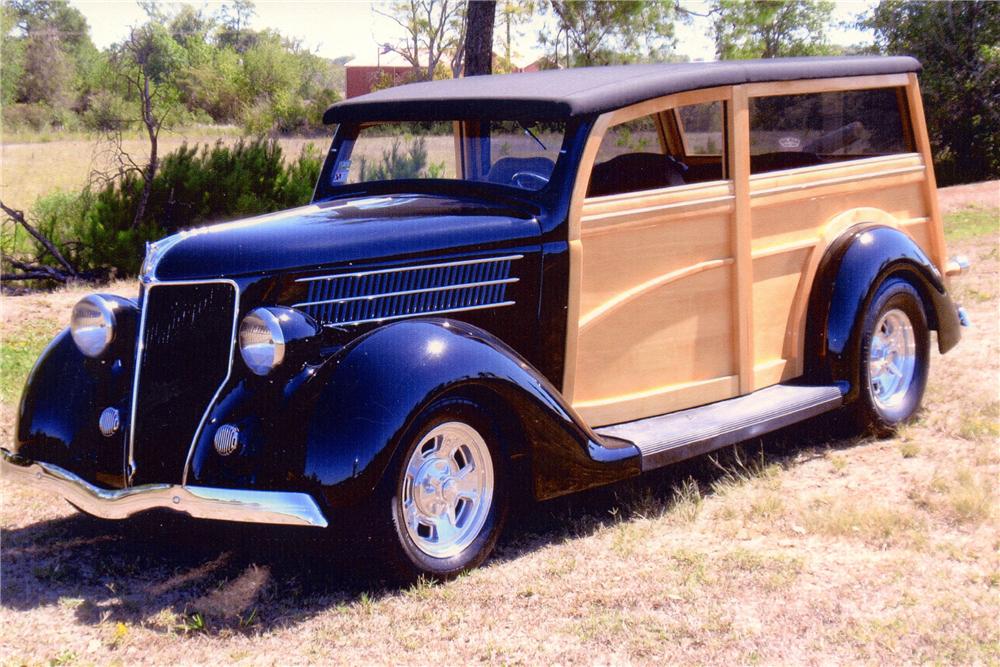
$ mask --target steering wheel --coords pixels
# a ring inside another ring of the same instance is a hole
[[[550,181],[547,176],[531,171],[524,170],[514,173],[510,180],[512,184],[522,189],[533,190],[538,190],[545,186]]]

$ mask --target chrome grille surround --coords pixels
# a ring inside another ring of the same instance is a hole
[[[160,282],[151,277],[153,270],[141,278],[145,292],[142,299],[142,304],[135,356],[134,373],[132,387],[127,455],[124,464],[124,474],[127,486],[131,486],[136,470],[134,453],[137,404],[143,356],[145,349],[145,341],[149,300],[148,295],[150,291],[158,287],[222,284],[230,285],[234,291],[232,323],[230,334],[229,354],[226,365],[226,373],[212,397],[208,402],[195,430],[186,455],[180,484],[186,485],[193,452],[206,421],[221,392],[228,382],[232,374],[241,295],[240,287],[235,281],[228,279],[208,279],[204,280]]]
[[[413,316],[452,313],[513,305],[515,301],[507,299],[507,286],[520,280],[511,276],[512,262],[523,258],[523,254],[494,257],[302,278],[295,282],[308,282],[308,300],[293,304],[325,326],[348,326],[399,319]]]

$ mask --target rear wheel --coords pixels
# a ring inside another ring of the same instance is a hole
[[[449,400],[434,404],[425,412],[410,436],[402,441],[395,469],[384,482],[392,482],[391,497],[376,498],[388,511],[391,529],[383,542],[384,555],[398,578],[408,582],[422,575],[437,579],[446,579],[482,563],[492,552],[506,516],[507,503],[504,463],[498,438],[485,412],[476,404],[462,400]]]
[[[897,425],[910,419],[919,409],[926,385],[929,363],[929,334],[927,320],[919,295],[909,282],[897,278],[888,280],[880,286],[866,314],[861,341],[860,367],[861,391],[854,407],[855,418],[861,428],[882,435],[890,435]]]

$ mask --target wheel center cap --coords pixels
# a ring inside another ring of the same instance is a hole
[[[419,512],[426,516],[440,516],[457,496],[457,490],[451,476],[451,468],[447,461],[436,459],[427,462],[420,468],[414,480],[413,489],[413,498]]]

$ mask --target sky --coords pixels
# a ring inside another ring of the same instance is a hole
[[[355,64],[375,64],[379,44],[396,39],[400,29],[390,20],[373,11],[373,3],[366,0],[256,0],[256,14],[249,25],[256,29],[272,28],[285,36],[300,39],[303,45],[324,57],[355,56]],[[76,7],[84,14],[91,28],[92,39],[99,48],[106,47],[127,37],[129,27],[143,23],[146,16],[133,0],[71,0],[70,4]],[[690,25],[677,24],[678,52],[694,59],[714,59],[714,45],[707,32],[710,23],[705,19],[697,19]],[[544,19],[539,18],[524,30],[524,35],[515,41],[515,63],[528,64],[543,54],[537,45],[537,32],[546,25]],[[854,16],[871,6],[872,0],[840,0],[836,3],[835,18],[838,22],[853,21]],[[862,31],[846,28],[836,28],[830,33],[831,42],[847,45],[870,40]],[[196,1],[188,3],[214,13],[222,6],[221,2]],[[682,6],[703,14],[708,3],[701,0],[688,0]],[[177,3],[162,3],[168,11]]]

